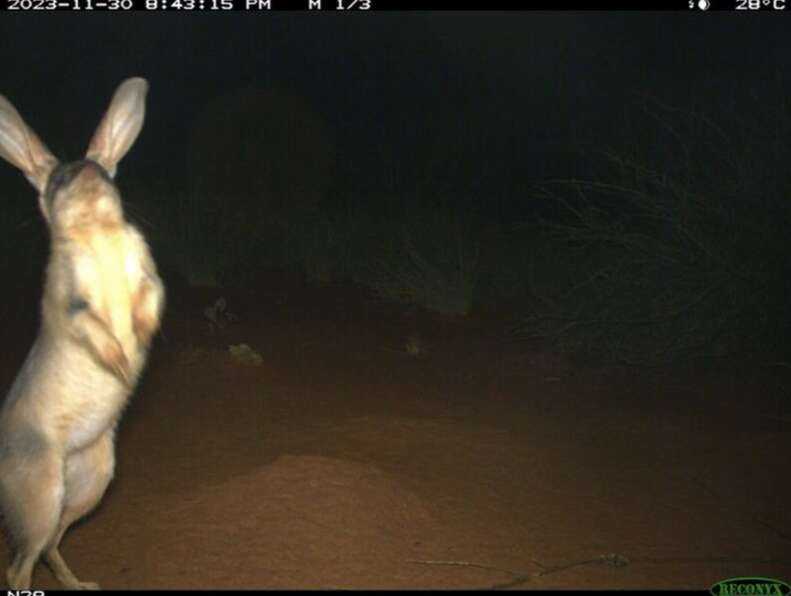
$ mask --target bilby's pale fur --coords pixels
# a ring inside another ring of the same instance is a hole
[[[141,372],[153,334],[158,330],[164,301],[164,288],[143,235],[125,220],[120,195],[112,181],[117,165],[139,135],[144,118],[147,82],[137,77],[121,83],[89,146],[85,160],[61,166],[6,99],[0,94],[0,155],[21,170],[39,192],[39,205],[50,231],[51,246],[42,299],[40,331],[0,410],[0,508],[14,554],[6,575],[10,589],[29,589],[34,566],[41,555],[66,588],[98,588],[97,583],[78,581],[57,550],[66,529],[98,504],[114,473],[114,436],[118,421]]]

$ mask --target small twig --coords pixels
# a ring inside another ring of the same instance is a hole
[[[605,564],[616,567],[622,567],[629,564],[629,559],[621,555],[610,553],[593,559],[583,560],[560,566],[548,567],[534,560],[532,562],[543,570],[533,574],[465,561],[445,560],[407,560],[407,562],[428,565],[446,566],[469,567],[495,571],[515,576],[512,580],[487,587],[483,589],[505,589],[517,586],[528,582],[535,578],[544,576],[578,566],[590,564]]]
[[[439,566],[447,566],[470,567],[496,571],[519,577],[519,576],[524,575],[510,570],[492,566],[465,561],[445,560],[408,560],[406,562],[426,565]]]
[[[520,585],[528,582],[535,576],[532,574],[525,574],[506,569],[464,561],[423,560],[407,560],[407,562],[428,565],[470,567],[506,573],[515,576],[512,580],[484,588],[482,589],[504,589]],[[543,568],[545,566],[535,563]]]
[[[614,553],[610,553],[591,559],[574,562],[564,565],[549,567],[536,574],[535,577],[539,577],[566,570],[574,567],[591,564],[604,564],[615,567],[622,567],[626,566],[630,563],[629,559],[621,555]]]
[[[775,526],[755,515],[752,519],[758,524],[770,531],[773,532],[780,538],[787,541],[791,541],[791,533],[784,530]]]

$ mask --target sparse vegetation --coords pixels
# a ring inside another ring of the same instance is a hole
[[[427,217],[418,218],[394,227],[390,236],[380,243],[380,251],[372,258],[367,272],[359,281],[369,286],[383,299],[416,305],[444,314],[467,315],[472,307],[478,280],[480,247],[474,232],[458,218],[438,210]]]
[[[721,126],[703,112],[675,110],[654,101],[645,103],[646,128],[651,115],[659,129],[646,145],[633,144],[630,151],[607,153],[604,173],[594,180],[557,180],[543,186],[539,199],[555,206],[555,216],[523,230],[543,238],[548,250],[533,262],[530,284],[533,308],[516,330],[522,335],[552,338],[561,349],[579,351],[610,361],[652,365],[696,357],[709,358],[747,349],[770,349],[787,334],[789,319],[784,297],[788,295],[789,260],[787,246],[791,191],[786,166],[791,150],[787,144],[772,142],[775,134],[787,139],[791,130],[791,110],[781,105],[771,121],[749,121],[734,117]]]

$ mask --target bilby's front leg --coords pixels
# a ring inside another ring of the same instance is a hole
[[[87,347],[93,355],[95,359],[127,385],[132,385],[132,371],[127,357],[120,342],[112,333],[108,325],[92,310],[90,305],[80,298],[72,298],[68,307],[69,327],[69,332],[72,337]]]
[[[132,317],[133,329],[140,346],[145,347],[149,345],[153,335],[159,327],[164,300],[164,286],[154,270],[152,275],[146,275],[132,299]]]
[[[165,293],[163,284],[159,276],[148,246],[141,234],[133,226],[128,226],[126,230],[126,249],[129,256],[127,263],[127,274],[134,288],[131,297],[132,327],[140,348],[147,348],[153,335],[159,328],[164,305]]]

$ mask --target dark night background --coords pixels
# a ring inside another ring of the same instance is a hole
[[[120,167],[119,181],[131,214],[143,226],[167,275],[195,283],[232,284],[264,270],[289,269],[323,281],[357,283],[398,300],[405,296],[396,286],[422,286],[409,295],[445,292],[461,265],[446,260],[476,254],[474,281],[456,280],[461,296],[442,296],[419,304],[439,311],[467,312],[477,304],[518,304],[514,317],[542,336],[553,317],[583,317],[580,303],[599,310],[583,315],[607,322],[614,296],[653,311],[631,314],[683,325],[675,315],[702,295],[723,296],[717,284],[740,286],[693,317],[720,317],[702,332],[715,343],[734,330],[734,346],[755,332],[756,311],[766,329],[783,329],[789,182],[785,132],[789,132],[788,23],[782,15],[727,13],[413,13],[365,14],[135,14],[5,15],[0,23],[0,50],[5,56],[2,89],[57,156],[79,157],[116,85],[127,76],[142,75],[151,82],[144,133]],[[9,166],[0,169],[8,227],[42,231],[27,182]],[[566,304],[557,302],[580,276],[578,251],[599,257],[583,269],[609,271],[616,261],[623,276]],[[586,194],[586,214],[600,213],[609,231],[567,209],[581,196],[573,182],[595,180],[619,187],[621,197]],[[650,264],[636,272],[622,260],[637,248],[629,242],[629,231],[650,236]],[[692,244],[700,254],[689,255],[681,220],[685,197],[694,197]],[[637,187],[663,197],[627,207],[623,198]],[[39,237],[25,250],[27,269],[35,276],[41,265],[33,255],[44,242]],[[428,240],[440,245],[463,245],[462,252],[450,257]],[[746,282],[736,270],[755,273],[760,262],[760,277]],[[547,197],[546,180],[566,181]],[[438,264],[430,275],[414,256]],[[646,304],[666,290],[662,305]],[[670,249],[686,262],[660,256]],[[556,227],[571,216],[574,229]]]
[[[518,12],[493,14],[449,12],[359,15],[269,14],[4,15],[0,42],[6,57],[3,90],[46,137],[56,152],[78,155],[96,117],[120,79],[136,73],[152,83],[146,132],[126,167],[142,175],[151,167],[182,187],[189,168],[187,139],[200,123],[201,110],[211,101],[244,88],[276,89],[295,96],[326,125],[343,170],[354,169],[357,185],[390,191],[383,183],[396,168],[406,180],[425,168],[427,155],[437,143],[476,162],[476,176],[468,172],[459,191],[490,207],[494,200],[512,206],[526,201],[512,185],[569,173],[557,158],[578,147],[609,143],[626,106],[641,92],[681,105],[693,98],[714,110],[736,100],[739,93],[763,96],[779,78],[783,79],[789,47],[786,21],[779,15],[644,13],[615,14]],[[437,177],[459,176],[457,172],[438,172]]]

